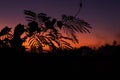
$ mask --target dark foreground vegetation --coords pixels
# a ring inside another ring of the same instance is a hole
[[[120,52],[120,45],[115,45],[109,46],[111,45],[104,45],[106,46],[102,46],[95,50],[85,46],[78,49],[70,50],[58,50],[54,53],[39,53],[41,54],[35,53],[28,53],[24,51],[14,48],[1,48],[0,51],[1,67],[4,67],[6,71],[7,69],[11,70],[15,69],[18,70],[22,70],[26,71],[26,70],[30,71],[35,70],[33,71],[48,72],[82,72],[111,72],[116,71],[114,70],[118,68],[113,68],[113,55],[115,55],[114,58],[118,59],[120,59],[116,57],[118,57]],[[114,65],[115,67],[115,64]]]

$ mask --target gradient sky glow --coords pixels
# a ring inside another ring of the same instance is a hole
[[[112,43],[113,40],[117,40],[120,44],[120,0],[83,0],[83,7],[81,13],[77,16],[82,19],[83,19],[89,23],[90,23],[93,28],[91,31],[91,34],[78,34],[78,36],[80,40],[80,44],[77,44],[77,46],[84,45],[92,45],[90,46],[96,45],[100,45],[106,43]],[[48,14],[49,16],[54,17],[58,19],[60,19],[60,16],[63,14],[71,15],[75,15],[79,7],[79,0],[0,0],[0,29],[6,26],[12,27],[13,28],[19,23],[23,24],[27,24],[27,21],[25,21],[23,10],[31,10],[36,12],[43,12]]]

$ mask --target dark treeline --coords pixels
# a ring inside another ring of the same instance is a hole
[[[21,67],[18,69],[24,68],[22,69],[26,69],[25,70],[30,68],[32,70],[37,70],[41,72],[46,72],[44,71],[51,72],[49,71],[66,72],[90,72],[88,71],[93,72],[111,72],[115,70],[116,69],[117,71],[117,67],[115,68],[113,68],[113,55],[114,57],[114,58],[119,59],[119,56],[118,58],[120,51],[120,45],[105,45],[103,46],[102,46],[97,49],[91,49],[91,48],[86,46],[78,48],[79,49],[67,50],[56,50],[56,52],[52,53],[53,52],[45,53],[39,53],[41,54],[35,53],[28,53],[15,48],[0,48],[0,52],[1,66],[7,67],[8,69],[12,67],[12,68]],[[115,64],[114,65],[115,67]]]

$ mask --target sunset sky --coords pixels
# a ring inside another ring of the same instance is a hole
[[[77,34],[79,38],[80,44],[76,44],[76,46],[86,45],[95,46],[93,45],[97,46],[105,43],[112,43],[113,40],[117,40],[120,44],[120,0],[83,0],[83,6],[81,12],[77,17],[78,17],[90,23],[93,28],[90,34]],[[42,12],[43,12],[54,18],[60,19],[61,15],[64,14],[71,15],[75,15],[79,7],[79,1],[81,0],[0,0],[0,29],[6,26],[8,26],[14,28],[17,24],[21,23],[22,24],[27,24],[27,21],[25,21],[23,10],[31,10],[37,13]]]

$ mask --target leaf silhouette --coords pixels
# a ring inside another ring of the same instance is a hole
[[[35,12],[28,10],[24,10],[24,14],[28,16],[25,17],[27,21],[36,21],[37,19],[37,14]]]
[[[10,41],[13,37],[13,34],[11,32],[11,28],[10,28],[7,26],[3,28],[0,32],[0,45],[3,47],[10,47]]]
[[[47,45],[52,48],[56,48],[55,44],[53,43],[52,39],[49,38],[49,37],[41,35],[36,33],[36,34],[31,36],[28,41],[28,44],[33,47],[36,48],[43,48],[43,47]],[[40,49],[42,50],[44,49]],[[41,52],[43,51],[39,51]]]
[[[61,39],[62,49],[68,49],[69,50],[74,48],[70,45],[70,43],[69,42],[62,40]]]
[[[12,29],[7,26],[1,30],[0,35],[0,36],[8,34],[11,30]]]
[[[74,18],[76,17],[69,18],[72,16],[67,16],[63,15],[62,21],[64,26],[68,27],[66,28],[71,28],[75,31],[84,32],[89,32],[89,29],[93,28],[89,25],[91,24],[89,24],[83,20],[78,19],[80,18]]]
[[[63,48],[63,47],[65,48],[72,49],[72,46],[65,40],[69,40],[75,43],[79,43],[78,39],[77,38],[76,33],[80,32],[81,33],[90,33],[89,29],[93,28],[88,23],[83,20],[79,19],[81,18],[77,18],[74,16],[68,16],[64,14],[62,16],[61,20],[57,21],[58,20],[54,18],[50,19],[52,18],[46,15],[48,14],[42,13],[40,13],[36,14],[36,13],[29,10],[24,10],[24,12],[28,21],[34,22],[38,23],[36,28],[35,24],[31,25],[28,30],[31,35],[30,37],[29,44],[32,46],[45,47],[43,46],[47,45],[53,50],[57,49],[58,48]],[[59,34],[59,30],[64,30],[64,31],[68,36],[69,37],[64,37],[60,32]],[[80,7],[82,7],[82,3],[80,3]],[[47,35],[45,35],[43,34],[47,33]],[[55,45],[56,43],[57,45],[57,46]],[[38,35],[35,34],[40,34]],[[40,28],[38,28],[39,26]],[[37,30],[39,29],[39,31]],[[56,28],[57,27],[59,28]],[[37,33],[34,33],[35,32]]]
[[[89,25],[91,24],[89,24],[83,20],[80,19],[73,16],[68,16],[64,14],[63,14],[61,19],[63,19],[61,21],[57,22],[57,24],[59,28],[64,30],[69,36],[71,36],[74,40],[75,41],[78,43],[78,41],[75,35],[76,32],[85,33],[90,33],[89,29],[93,28]]]
[[[57,26],[61,29],[63,25],[62,21],[57,21]]]
[[[43,13],[39,13],[38,16],[39,22],[43,22],[42,23],[46,21],[50,20],[51,17],[47,17],[47,14]]]

